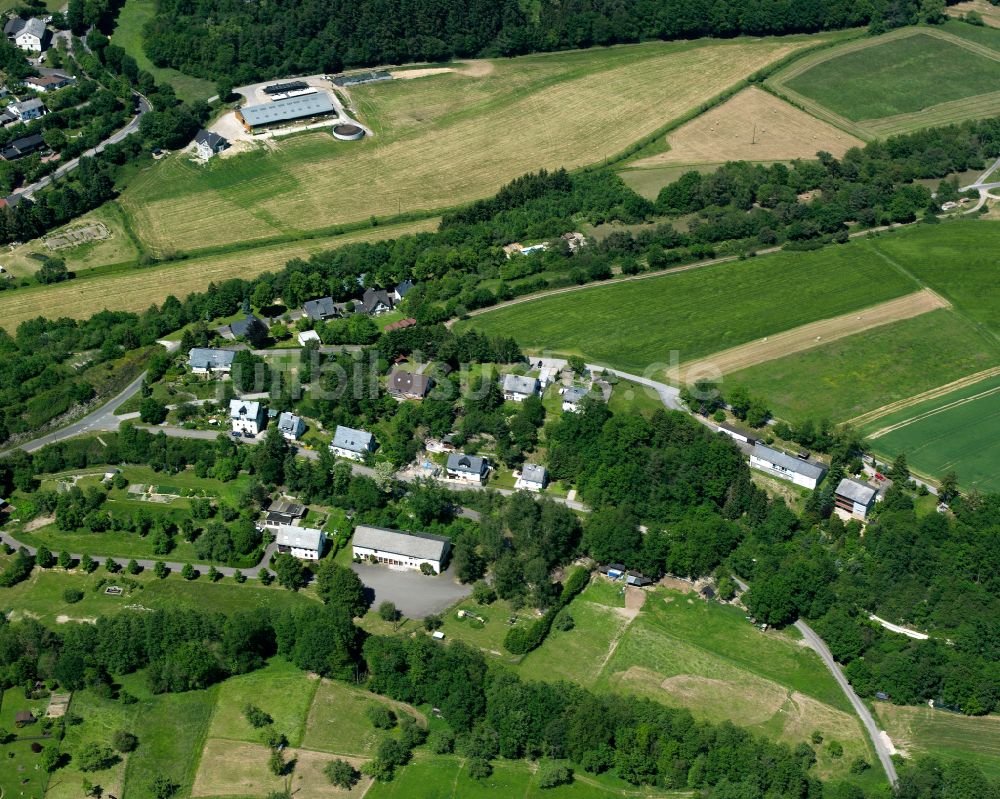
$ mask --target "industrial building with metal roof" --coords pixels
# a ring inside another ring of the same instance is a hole
[[[334,113],[336,109],[327,93],[323,92],[313,94],[294,96],[252,106],[245,106],[237,111],[237,116],[242,120],[246,127],[251,129]]]

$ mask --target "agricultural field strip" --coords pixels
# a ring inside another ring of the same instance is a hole
[[[281,269],[287,260],[350,243],[383,239],[434,229],[440,220],[433,218],[412,223],[378,227],[325,239],[319,238],[260,248],[139,268],[123,273],[67,281],[60,284],[0,293],[0,325],[12,334],[20,322],[45,314],[47,309],[58,308],[60,317],[85,318],[102,309],[142,312],[152,304],[161,302],[171,293],[182,300],[188,293],[205,290],[211,281],[217,282],[232,278],[252,278],[265,271]]]
[[[925,401],[936,399],[954,391],[958,390],[995,376],[1000,375],[1000,367],[992,367],[902,400],[882,406],[869,412],[850,419],[846,423],[856,427],[865,426],[883,417],[903,410]]]
[[[764,85],[789,99],[813,115],[863,140],[904,132],[913,128],[945,123],[976,116],[979,112],[980,104],[987,105],[993,113],[1000,104],[1000,92],[985,94],[930,106],[918,112],[896,115],[879,119],[854,122],[790,88],[788,81],[821,64],[846,54],[916,35],[929,35],[966,49],[976,54],[1000,62],[1000,53],[988,47],[940,30],[924,27],[899,29],[875,38],[867,38],[834,47],[798,60],[765,81]]]
[[[668,373],[669,379],[690,383],[711,372],[726,373],[780,358],[891,323],[921,315],[936,309],[950,307],[950,303],[939,295],[928,289],[923,290],[867,308],[811,323],[716,353],[696,361],[685,363]]]
[[[963,405],[1000,393],[1000,386],[996,386],[971,396],[950,402],[939,407],[916,415],[906,420],[882,428],[868,435],[868,439],[876,439],[894,431],[944,412],[950,411]]]

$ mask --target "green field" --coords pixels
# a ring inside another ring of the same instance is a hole
[[[876,713],[896,746],[905,750],[912,759],[927,754],[946,761],[953,759],[969,761],[978,766],[990,780],[1000,780],[1000,716],[968,717],[926,707],[906,707],[876,702]]]
[[[30,741],[24,740],[0,746],[0,790],[4,796],[22,796],[26,799],[41,799],[45,792],[46,776],[36,769],[39,756],[30,750]],[[49,700],[27,700],[22,687],[9,688],[0,695],[0,729],[11,732],[15,731],[14,717],[17,711],[28,710],[37,718],[43,717]],[[40,724],[35,724],[21,729],[21,733],[26,736],[41,735]],[[43,745],[49,745],[52,741],[42,741]]]
[[[852,311],[912,292],[918,287],[911,278],[887,268],[858,241],[842,246],[804,253],[786,252],[641,280],[587,288],[490,311],[461,324],[492,334],[513,335],[526,350],[583,355],[588,360],[638,373],[658,363],[657,373],[668,364],[672,350],[678,352],[682,363],[800,325]]]
[[[213,82],[187,75],[175,69],[158,67],[152,63],[143,50],[142,41],[142,31],[144,26],[155,14],[155,0],[127,0],[119,13],[116,27],[112,37],[112,43],[121,47],[135,59],[140,69],[151,73],[158,83],[168,83],[173,86],[178,97],[183,101],[206,100],[217,93]]]
[[[818,746],[818,766],[821,776],[847,778],[850,760],[858,756],[870,757],[867,742],[841,691],[818,658],[785,633],[762,633],[747,623],[739,609],[706,602],[692,594],[661,590],[647,592],[641,611],[624,609],[618,589],[596,582],[569,606],[577,626],[569,632],[553,631],[543,646],[526,657],[518,669],[525,678],[545,680],[568,679],[599,691],[633,692],[669,705],[689,708],[696,717],[715,722],[727,720],[794,744],[807,739],[813,730],[820,729],[826,738],[839,740],[845,747],[844,759],[835,759]]]
[[[342,143],[319,131],[278,140],[270,147],[197,167],[180,154],[171,156],[139,173],[121,198],[138,236],[154,254],[263,239],[294,231],[306,231],[402,213],[428,212],[486,196],[516,176],[545,167],[575,167],[599,162],[708,101],[758,69],[818,40],[814,37],[787,37],[779,39],[739,39],[728,42],[658,42],[453,65],[454,72],[351,88],[351,103],[376,135],[359,142]],[[620,133],[609,139],[610,128]]]
[[[745,385],[752,394],[764,397],[773,413],[786,420],[825,419],[841,422],[892,402],[904,399],[1000,363],[1000,345],[954,311],[943,309],[841,339],[795,354],[725,375],[725,386]]]
[[[872,119],[913,112],[941,103],[995,91],[1000,77],[1000,61],[991,59],[952,42],[921,33],[906,37],[889,40],[824,61],[787,82],[789,87],[853,121]]]

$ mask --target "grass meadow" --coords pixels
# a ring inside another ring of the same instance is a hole
[[[870,255],[859,242],[806,253],[781,253],[635,281],[587,288],[490,311],[461,324],[490,333],[514,336],[526,350],[581,355],[591,361],[640,374],[651,364],[667,364],[672,351],[678,351],[681,363],[817,320],[832,317],[910,293],[918,287],[912,278],[888,268]]]
[[[765,397],[773,413],[780,418],[795,421],[810,418],[842,422],[889,403],[898,401],[1000,363],[1000,345],[965,319],[950,309],[941,309],[906,320],[889,324],[726,375],[725,385],[744,385],[755,395]]]
[[[480,62],[472,68],[457,66],[454,72],[351,89],[352,104],[377,135],[359,142],[337,142],[325,131],[280,139],[260,151],[196,166],[181,155],[173,155],[139,173],[121,199],[138,235],[154,254],[263,238],[409,212],[431,211],[486,196],[517,175],[544,167],[573,167],[597,163],[659,129],[764,66],[816,41],[809,37],[718,42],[653,43]]]

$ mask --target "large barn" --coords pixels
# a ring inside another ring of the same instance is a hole
[[[244,106],[236,111],[237,117],[248,131],[256,131],[290,122],[333,114],[336,110],[328,94],[323,91],[309,94],[286,97],[262,104]]]

